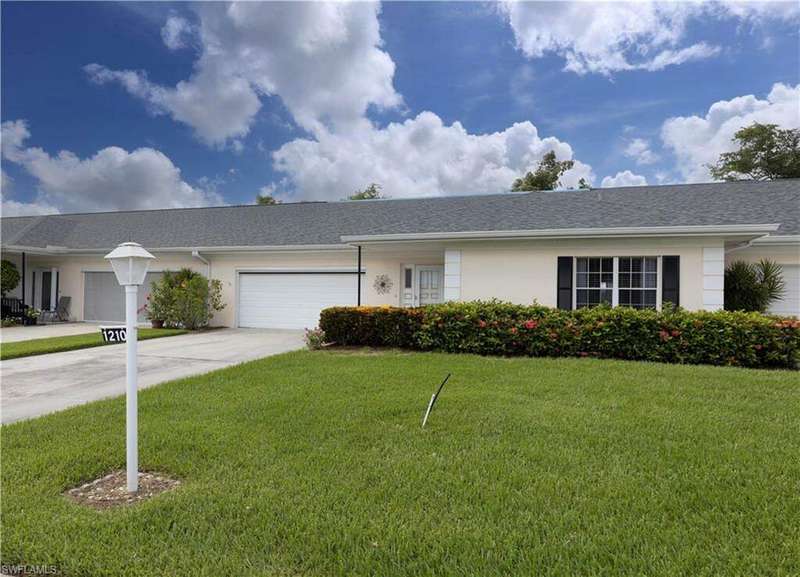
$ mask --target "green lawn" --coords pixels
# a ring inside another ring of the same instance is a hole
[[[56,564],[69,576],[185,575],[222,576],[467,576],[628,575],[667,576],[800,575],[800,383],[797,373],[631,363],[585,359],[506,359],[415,353],[356,354],[328,351],[291,353],[152,388],[140,393],[141,468],[168,473],[183,480],[181,488],[134,507],[101,512],[67,502],[61,492],[124,465],[124,399],[112,399],[2,428],[2,563]],[[419,427],[430,394],[448,371],[453,373],[425,430]]]
[[[67,351],[120,343],[104,342],[98,328],[97,332],[82,334],[4,343],[0,344],[0,360]],[[141,328],[138,331],[138,339],[143,340],[184,334],[189,331],[181,329],[163,329]]]

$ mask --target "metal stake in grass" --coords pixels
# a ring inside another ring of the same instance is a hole
[[[450,377],[451,375],[449,372],[440,385],[437,390],[432,396],[427,407],[423,420],[422,424],[422,428],[424,428],[427,422],[428,418],[437,399],[443,387]]]

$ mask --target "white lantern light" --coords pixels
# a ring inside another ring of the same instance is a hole
[[[144,283],[150,260],[156,258],[134,241],[121,244],[104,258],[110,261],[119,284],[123,286],[125,291],[126,347],[126,437],[127,488],[130,493],[138,492],[138,414],[137,335],[137,309],[138,287]]]
[[[135,242],[127,242],[121,244],[111,252],[104,257],[110,261],[119,284],[123,286],[137,285],[143,285],[149,265],[149,261],[155,257]]]

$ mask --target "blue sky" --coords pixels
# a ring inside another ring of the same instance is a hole
[[[717,2],[698,7],[686,4],[553,4],[419,3],[279,5],[264,3],[239,6],[156,3],[2,3],[3,214],[85,211],[250,202],[261,189],[285,200],[337,200],[375,180],[392,197],[499,192],[550,150],[578,162],[565,187],[585,176],[596,186],[708,180],[705,164],[727,149],[734,129],[756,120],[798,127],[799,14],[795,3],[733,5]]]

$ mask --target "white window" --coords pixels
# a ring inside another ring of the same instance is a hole
[[[604,303],[614,306],[624,306],[641,309],[647,308],[660,309],[660,292],[659,285],[660,257],[624,256],[626,257],[575,257],[574,298],[575,308],[595,306]]]
[[[612,304],[614,283],[613,266],[613,258],[609,257],[576,258],[576,308],[580,308],[597,305],[603,303]]]
[[[618,305],[627,306],[634,308],[657,308],[658,266],[657,257],[619,257],[619,275],[618,279],[619,291]]]

